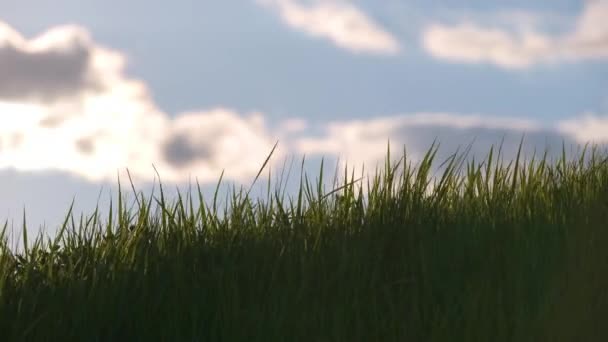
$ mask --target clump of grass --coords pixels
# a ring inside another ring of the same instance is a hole
[[[27,230],[23,229],[24,251],[17,254],[8,248],[5,223],[0,246],[0,330],[5,341],[110,340],[251,341],[542,341],[607,340],[608,332],[603,324],[608,311],[608,158],[595,147],[570,162],[564,152],[560,160],[518,158],[506,165],[494,147],[480,164],[457,153],[441,164],[442,173],[435,177],[430,173],[438,147],[434,143],[417,166],[408,161],[406,152],[396,164],[391,165],[389,148],[384,171],[375,174],[365,196],[357,180],[345,172],[343,185],[326,194],[322,188],[322,171],[315,191],[305,176],[296,199],[279,197],[280,188],[265,202],[252,203],[248,193],[233,191],[230,208],[221,219],[216,206],[217,190],[211,208],[205,205],[197,182],[200,207],[194,208],[191,195],[169,204],[160,185],[160,198],[139,196],[130,182],[139,208],[133,215],[126,207],[119,184],[118,207],[111,205],[107,221],[96,212],[76,224],[71,208],[54,239],[39,237],[28,245]]]

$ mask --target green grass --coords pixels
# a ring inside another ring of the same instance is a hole
[[[217,191],[211,207],[206,205],[198,187],[200,205],[194,208],[191,195],[169,202],[160,186],[160,198],[137,196],[137,212],[128,211],[120,189],[117,204],[112,205],[106,218],[97,212],[75,223],[71,208],[54,239],[40,235],[32,242],[23,229],[24,250],[18,253],[9,249],[5,223],[0,250],[0,330],[3,341],[522,341],[607,341],[608,333],[605,323],[608,312],[608,157],[595,147],[569,159],[564,152],[555,162],[544,156],[506,162],[493,146],[484,160],[478,163],[458,153],[437,166],[434,158],[438,147],[433,144],[421,162],[412,165],[404,151],[402,158],[391,166],[390,149],[383,169],[366,181],[345,173],[344,182],[331,193],[323,193],[321,172],[316,186],[301,177],[298,197],[285,199],[277,189],[272,195],[268,184],[267,201],[251,201],[248,192],[232,192],[230,207],[222,218],[216,207]]]

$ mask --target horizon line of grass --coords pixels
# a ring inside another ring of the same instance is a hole
[[[458,172],[462,171],[465,160],[469,155],[474,140],[467,145],[464,151],[459,156],[460,147],[443,162],[435,173],[439,172],[442,167],[446,173],[441,176],[442,181],[447,177],[451,177],[456,175],[451,173],[450,166],[445,167],[446,164],[454,162],[458,163]],[[440,147],[436,140],[434,140],[425,154],[420,164],[420,168],[424,168],[428,162],[428,170],[425,170],[427,178],[430,172],[432,164]],[[354,168],[353,170],[350,183],[346,182],[342,186],[333,189],[329,192],[316,199],[322,200],[330,196],[335,194],[337,199],[342,196],[336,193],[348,186],[355,185],[363,179],[363,175],[365,168],[365,164],[362,165],[361,177],[354,179]],[[278,144],[277,140],[246,193],[245,201],[249,199],[249,195],[264,169],[267,165]],[[523,157],[521,154],[525,135],[522,135],[515,160],[510,160],[506,168],[506,172],[504,176],[511,177],[509,174],[511,167],[514,161],[517,167]],[[317,189],[317,193],[321,195],[322,176],[324,161],[324,157],[322,157],[317,187],[313,188],[306,184],[307,195],[307,199],[313,199],[311,190]],[[162,184],[160,175],[154,164],[152,164],[153,169],[158,177],[161,190],[161,201],[154,197],[154,187],[156,184],[156,177],[154,177],[151,198],[153,198],[157,205],[168,204],[164,202],[164,195],[162,189]],[[223,179],[225,169],[223,169],[216,185],[213,197],[213,214],[218,216],[217,207],[218,203],[217,198],[219,192],[219,188]],[[575,159],[579,167],[583,165],[585,158],[590,156],[586,153],[589,148],[589,143],[583,145],[583,149],[580,150],[581,145],[577,143],[579,158]],[[64,231],[66,225],[70,220],[74,221],[73,214],[73,208],[75,201],[75,196],[67,211],[66,218],[61,226],[60,231]],[[130,213],[132,207],[129,209],[120,205],[125,202],[122,197],[120,175],[117,175],[118,193],[118,197],[119,207]],[[139,196],[143,196],[142,192],[138,193],[135,188],[128,168],[126,169],[132,191],[135,196],[135,203],[140,206]],[[504,140],[504,136],[499,146],[495,162],[499,160],[501,164],[496,163],[494,173],[498,172],[498,169],[503,166],[504,160],[500,159]],[[407,154],[404,145],[403,156],[398,160],[392,162],[397,164],[392,169],[393,176],[397,169],[405,164]],[[565,144],[562,140],[562,150],[556,163],[565,165],[567,161]],[[491,165],[493,161],[492,159],[495,152],[494,145],[491,145],[490,150],[486,158],[488,160],[484,160],[479,165],[480,168],[485,161]],[[384,163],[390,170],[390,140],[388,140],[387,147],[387,158]],[[8,219],[6,219],[4,223],[2,231],[0,233],[0,238],[7,237]],[[199,198],[199,205],[203,206],[203,197],[197,177],[196,182]],[[273,200],[270,196],[270,190],[271,170],[269,170],[267,188],[267,200]],[[597,153],[600,145],[595,143],[591,148],[592,149],[591,158],[597,157]],[[21,228],[26,230],[26,214],[24,207],[23,211]],[[338,170],[339,158],[338,160],[332,184],[337,184],[338,178]],[[284,162],[279,183],[279,188],[275,191],[280,192],[280,186],[283,182],[285,164]],[[547,163],[548,147],[546,147],[543,154],[542,165]],[[426,192],[433,189],[434,184],[429,181],[426,185]],[[224,207],[224,218],[228,218],[230,214],[228,207]],[[532,157],[530,168],[534,167],[534,163],[536,156],[536,148]],[[301,164],[301,173],[304,169],[304,164],[307,156],[304,154]],[[191,201],[191,188],[192,184],[190,183],[188,189],[188,201]],[[98,214],[99,204],[100,192],[95,210],[93,215]],[[411,172],[407,175],[412,176],[416,167],[411,167],[411,160],[409,167]],[[22,232],[17,234],[22,240],[27,238]],[[344,179],[348,179],[347,176],[348,164],[346,164]],[[181,201],[181,194],[177,188],[178,201]],[[291,163],[287,177],[291,176]],[[376,164],[375,175],[378,175],[378,166]],[[110,210],[112,210],[112,199],[110,196]],[[493,177],[493,174],[486,173],[486,177]],[[368,194],[370,190],[369,181],[369,173],[368,176]],[[205,203],[207,212],[210,212],[209,206]],[[234,195],[236,189],[233,184],[232,190]],[[300,182],[300,192],[302,187],[302,176]],[[473,159],[468,167],[474,164],[474,156]],[[304,174],[304,175],[308,184],[308,176]],[[284,200],[285,191],[281,195]],[[226,199],[231,195],[227,192]],[[81,214],[80,222],[83,220],[82,213]],[[604,146],[606,148],[605,152],[608,152],[608,147]],[[374,177],[374,184],[376,181],[376,177]],[[426,161],[430,156],[431,160]],[[14,226],[11,227],[14,233]],[[365,198],[367,194],[362,194]],[[300,193],[298,195],[300,201]],[[148,205],[148,213],[150,208]],[[72,223],[72,227],[76,226]],[[402,160],[405,163],[401,164]],[[490,187],[493,185],[490,182]],[[190,209],[193,209],[191,204]],[[41,237],[41,232],[38,237]],[[240,200],[241,193],[239,193]],[[173,203],[175,206],[177,203]]]

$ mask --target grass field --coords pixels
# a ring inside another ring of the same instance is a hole
[[[191,195],[170,201],[162,193],[149,199],[137,196],[137,212],[130,212],[121,194],[106,218],[96,212],[78,223],[70,211],[54,240],[28,237],[24,228],[24,252],[10,250],[4,223],[0,253],[0,332],[3,341],[467,341],[608,341],[608,290],[608,155],[597,148],[588,148],[578,155],[549,160],[546,154],[504,162],[499,149],[492,147],[480,163],[459,153],[445,161],[433,160],[438,147],[434,144],[420,162],[411,163],[404,152],[400,161],[392,163],[389,149],[383,170],[367,181],[347,174],[333,192],[323,193],[321,171],[316,187],[304,176],[297,198],[281,198],[279,189],[268,191],[267,201],[252,201],[246,191],[232,192],[229,209],[222,218],[214,205],[193,207]]]

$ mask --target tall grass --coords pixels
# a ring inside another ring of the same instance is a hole
[[[440,164],[441,174],[431,174],[438,146],[434,144],[419,163],[412,165],[404,151],[401,160],[391,165],[389,148],[384,168],[367,181],[367,193],[363,196],[364,181],[345,172],[343,184],[326,194],[322,188],[322,171],[315,187],[303,174],[297,198],[281,198],[279,188],[271,196],[269,183],[266,202],[250,200],[248,192],[232,192],[230,206],[221,217],[217,209],[217,190],[211,206],[206,205],[197,182],[200,205],[194,208],[191,194],[169,202],[160,183],[160,196],[140,197],[131,183],[138,210],[134,213],[127,209],[120,182],[117,204],[111,204],[107,219],[98,212],[76,221],[71,208],[54,239],[38,236],[33,243],[23,227],[24,250],[18,253],[9,249],[5,223],[0,248],[0,330],[3,341],[152,341],[157,340],[192,341],[608,341],[608,330],[604,325],[608,310],[608,158],[595,147],[585,150],[575,159],[567,158],[564,147],[562,157],[553,162],[545,155],[526,160],[519,155],[507,164],[493,146],[481,163],[457,153]]]

